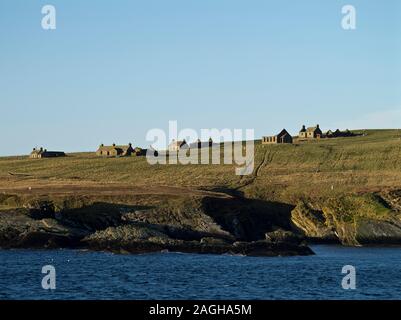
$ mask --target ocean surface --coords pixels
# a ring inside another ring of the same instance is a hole
[[[313,246],[316,255],[305,257],[278,257],[272,258],[219,255],[205,255],[169,253],[134,255],[121,255],[108,253],[68,250],[0,250],[0,299],[347,299],[401,299],[401,248],[350,248],[338,246]],[[344,290],[341,284],[344,276],[341,272],[344,265],[353,265],[356,269],[356,290]],[[53,265],[56,271],[56,290],[46,290],[42,288],[42,278],[47,275],[41,273],[43,265]]]

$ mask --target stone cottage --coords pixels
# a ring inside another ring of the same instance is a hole
[[[179,151],[181,149],[188,149],[189,147],[186,141],[185,140],[179,140],[177,141],[173,139],[171,143],[170,143],[168,147],[168,151],[175,152]]]
[[[33,148],[32,152],[31,152],[29,157],[32,159],[48,158],[57,157],[62,157],[66,156],[64,152],[58,151],[49,151],[41,147],[42,148],[36,149],[38,148]]]
[[[262,137],[262,144],[278,144],[289,143],[289,144],[293,143],[293,139],[286,129],[283,129],[280,133],[274,136],[266,136]]]
[[[302,128],[299,133],[299,138],[304,139],[318,139],[323,137],[323,134],[319,126],[319,124],[318,124],[314,127],[310,127],[306,128],[304,124],[302,127]]]
[[[213,146],[213,141],[210,137],[208,141],[202,141],[199,139],[194,143],[192,143],[188,146],[191,148],[197,148],[199,149],[211,147]]]
[[[134,151],[130,142],[128,145],[118,145],[114,144],[110,146],[106,146],[103,144],[101,144],[96,152],[97,156],[108,156],[112,157],[123,156],[130,156]]]
[[[330,129],[326,134],[326,137],[329,138],[346,137],[350,137],[354,136],[354,133],[347,129],[345,131],[341,131],[338,129],[336,129],[333,133]]]
[[[146,156],[147,150],[148,149],[143,149],[139,147],[135,147],[133,152],[132,155],[137,156]]]

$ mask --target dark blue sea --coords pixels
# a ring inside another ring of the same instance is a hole
[[[316,256],[300,257],[279,257],[271,258],[218,255],[205,255],[169,253],[134,255],[121,255],[108,253],[68,250],[0,250],[0,299],[347,299],[401,299],[401,248],[352,248],[337,246],[313,246]],[[44,276],[41,272],[44,265],[53,265],[56,271],[56,290],[43,290],[41,283]],[[344,290],[341,285],[344,276],[341,272],[344,265],[353,265],[356,269],[356,289]]]

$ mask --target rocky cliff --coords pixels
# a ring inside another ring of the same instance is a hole
[[[263,211],[259,204],[249,200],[226,197],[219,198],[213,197],[169,196],[95,197],[60,196],[20,197],[13,195],[2,195],[2,203],[17,206],[17,208],[3,210],[0,214],[0,247],[5,248],[83,248],[95,250],[105,250],[122,253],[140,253],[166,250],[185,252],[252,255],[263,256],[292,255],[306,255],[314,253],[302,243],[302,238],[270,237],[265,235],[277,227],[272,224],[276,219],[279,224],[288,224],[285,219],[281,219],[278,211]]]
[[[52,196],[3,194],[0,197],[0,246],[4,248],[54,248],[63,247],[136,253],[166,250],[173,251],[207,253],[223,253],[273,256],[278,255],[313,254],[304,243],[337,243],[347,245],[356,245],[401,244],[401,191],[397,190],[376,193],[350,194],[334,198],[312,199],[299,199],[293,205],[256,199],[247,199],[240,195],[221,194],[179,195],[96,195],[86,196],[57,194]]]
[[[347,245],[368,245],[391,244],[401,244],[401,191],[397,190],[383,192],[362,194],[347,195],[339,197],[317,201],[300,201],[291,212],[291,221],[295,232],[306,237],[309,241],[322,242],[337,242]]]

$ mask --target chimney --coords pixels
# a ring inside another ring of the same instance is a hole
[[[306,126],[304,124],[302,127],[302,130],[306,130]]]
[[[316,127],[319,128],[319,124],[317,124]]]

